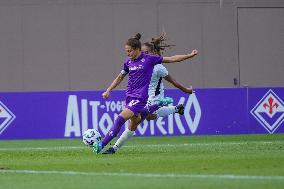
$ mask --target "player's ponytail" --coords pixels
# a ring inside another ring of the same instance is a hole
[[[162,52],[164,52],[166,48],[169,48],[176,45],[169,45],[164,42],[168,39],[166,39],[166,35],[165,33],[161,33],[163,34],[157,38],[152,38],[151,43],[153,46],[154,51],[153,49],[153,51],[154,53],[160,55],[164,53]]]
[[[127,40],[126,45],[127,45],[134,49],[138,49],[141,50],[141,44],[140,40],[141,38],[141,34],[139,33],[137,33],[134,37]]]

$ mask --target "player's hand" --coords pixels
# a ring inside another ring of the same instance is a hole
[[[109,97],[110,93],[109,91],[104,91],[106,92],[102,93],[102,97],[105,99],[107,99]]]
[[[190,53],[194,56],[196,56],[198,54],[198,50],[194,50]]]
[[[191,86],[187,88],[185,88],[184,92],[190,94],[195,93],[195,90],[194,92],[192,86]]]

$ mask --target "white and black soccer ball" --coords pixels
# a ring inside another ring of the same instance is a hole
[[[93,146],[94,143],[97,143],[101,141],[101,136],[99,132],[95,129],[90,129],[86,130],[83,134],[83,140],[84,144],[90,147]]]

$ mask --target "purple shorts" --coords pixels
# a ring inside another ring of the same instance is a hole
[[[138,115],[141,111],[146,105],[147,103],[147,99],[145,102],[145,100],[133,97],[127,97],[126,100],[126,105],[125,107],[129,109],[133,112],[135,116],[139,116]]]

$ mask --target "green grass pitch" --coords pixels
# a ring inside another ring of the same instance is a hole
[[[21,188],[36,189],[73,189],[103,188],[108,189],[113,188],[117,189],[124,188],[158,188],[165,189],[170,188],[215,189],[238,189],[242,188],[255,189],[284,189],[284,134],[274,134],[270,135],[244,135],[222,136],[193,136],[171,137],[134,137],[115,155],[96,155],[88,148],[84,146],[81,140],[77,139],[47,140],[0,140],[0,189],[17,189]]]

